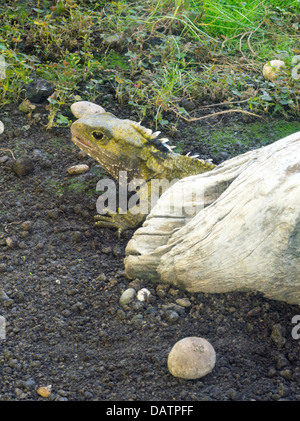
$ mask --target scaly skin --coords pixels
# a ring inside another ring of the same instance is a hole
[[[130,120],[122,120],[109,113],[105,112],[82,117],[73,123],[71,127],[72,141],[87,154],[99,162],[103,169],[114,179],[118,181],[120,171],[127,171],[128,179],[141,179],[145,180],[144,188],[139,189],[140,201],[146,197],[149,203],[151,194],[150,183],[152,179],[165,179],[170,181],[205,172],[216,167],[210,163],[199,160],[195,158],[175,153],[164,143],[165,139],[157,140],[158,133],[155,133]],[[117,214],[95,215],[96,225],[118,229],[119,235],[123,230],[134,228],[144,220],[145,214],[132,214],[129,210],[126,214]]]

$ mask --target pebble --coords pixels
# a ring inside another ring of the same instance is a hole
[[[45,387],[40,387],[37,391],[37,393],[41,396],[45,398],[50,396],[49,395],[51,394],[51,385],[49,385]]]
[[[33,224],[32,221],[24,221],[21,225],[22,230],[27,231],[31,231],[32,229]]]
[[[272,61],[266,63],[263,67],[263,74],[264,78],[272,82],[276,80],[284,68],[285,66],[285,62],[281,60],[270,60]]]
[[[0,290],[0,302],[2,302],[9,301],[10,299],[4,290]]]
[[[75,243],[77,243],[81,241],[84,237],[82,233],[83,232],[78,231],[74,231],[72,234],[72,241]]]
[[[5,272],[7,269],[7,264],[5,263],[0,263],[0,272]]]
[[[271,338],[275,343],[278,347],[280,347],[284,345],[286,341],[286,338],[284,337],[285,333],[285,329],[279,324],[274,324],[272,330],[271,334]]]
[[[166,313],[166,319],[168,323],[172,323],[171,324],[176,322],[179,318],[179,316],[177,312],[173,310],[167,310]]]
[[[283,369],[285,370],[281,370],[279,373],[279,375],[285,379],[286,380],[291,380],[292,376],[292,371],[289,369]]]
[[[14,248],[16,246],[17,242],[15,238],[11,237],[7,237],[5,241],[7,246],[10,248]]]
[[[32,161],[31,158],[25,155],[13,161],[12,168],[13,172],[20,177],[22,177],[29,174],[34,171],[34,166]]]
[[[277,358],[276,367],[278,370],[283,370],[281,369],[285,368],[290,365],[288,360],[287,359],[284,355],[280,354]]]
[[[119,303],[122,307],[128,304],[135,298],[136,294],[136,292],[134,288],[129,288],[124,291],[119,300]]]
[[[175,301],[179,306],[187,308],[191,306],[191,303],[189,299],[187,298],[179,298]]]
[[[36,107],[35,105],[31,103],[28,99],[25,99],[19,106],[19,110],[24,113],[26,114],[32,112]]]
[[[0,159],[0,164],[3,163],[5,163],[8,159],[9,161],[9,156],[7,155],[3,155],[5,156],[1,156]]]
[[[43,100],[47,98],[54,93],[55,89],[55,87],[54,83],[45,79],[41,78],[34,78],[32,81],[25,85],[26,98],[35,103],[42,103]]]
[[[145,288],[142,288],[142,289],[138,291],[137,296],[136,295],[137,300],[142,301],[146,301],[151,294],[149,290]]]
[[[184,109],[185,108],[186,111],[192,111],[196,106],[194,102],[185,98],[183,100],[182,98],[181,105]]]
[[[169,371],[173,376],[185,379],[197,379],[206,375],[212,371],[215,365],[216,359],[216,354],[214,349],[210,343],[206,339],[198,337],[187,337],[182,339],[176,343],[171,350],[168,357],[167,363]]]
[[[102,113],[106,111],[100,106],[96,104],[94,104],[88,101],[79,101],[74,103],[71,106],[71,110],[73,114],[76,118],[79,118],[83,116],[86,116],[98,113]]]
[[[89,172],[89,166],[85,164],[80,164],[72,166],[67,169],[68,174],[72,175],[76,175],[86,173],[88,170]]]
[[[120,321],[121,320],[125,319],[126,315],[124,311],[120,309],[118,309],[117,313],[117,317]]]

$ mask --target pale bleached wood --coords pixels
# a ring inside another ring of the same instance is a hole
[[[225,162],[210,172],[180,180],[165,192],[147,218],[143,226],[135,232],[126,249],[125,270],[130,278],[138,277],[154,281],[170,283],[188,291],[217,293],[237,290],[242,291],[260,291],[270,298],[282,300],[291,303],[300,304],[300,131],[261,149],[254,150]],[[178,216],[178,208],[186,206],[182,193],[196,184],[198,191],[205,193],[197,196],[199,210],[195,216]],[[178,198],[176,216],[164,211],[173,195]]]

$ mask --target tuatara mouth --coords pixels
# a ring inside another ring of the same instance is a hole
[[[91,145],[87,143],[81,139],[76,136],[72,136],[72,141],[80,147],[81,144],[84,148],[87,148],[91,150],[92,150],[96,149]]]

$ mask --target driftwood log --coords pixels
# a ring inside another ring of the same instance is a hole
[[[267,146],[230,159],[209,172],[196,176],[191,176],[178,181],[163,194],[144,222],[143,226],[136,231],[126,247],[125,269],[128,278],[141,278],[171,284],[191,292],[219,293],[233,291],[260,291],[268,298],[282,300],[292,304],[300,304],[300,131]]]

